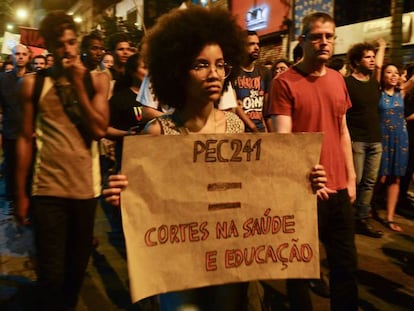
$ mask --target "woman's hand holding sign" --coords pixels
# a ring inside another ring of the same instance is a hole
[[[120,206],[120,195],[123,190],[128,186],[128,181],[126,176],[121,174],[116,174],[118,175],[110,175],[108,178],[108,184],[106,188],[104,189],[102,193],[105,199],[105,201],[115,206]]]

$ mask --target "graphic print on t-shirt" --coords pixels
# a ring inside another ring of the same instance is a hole
[[[264,100],[265,90],[265,82],[262,78],[258,69],[257,68],[252,72],[247,72],[243,71],[237,78],[235,82],[235,88],[238,102],[248,117],[252,120],[262,120],[262,113]]]

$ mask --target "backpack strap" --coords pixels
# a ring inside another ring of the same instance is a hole
[[[49,70],[43,69],[36,72],[35,76],[35,80],[33,92],[33,101],[34,109],[33,118],[35,123],[38,111],[39,102],[45,82],[45,78],[50,74]],[[91,100],[95,94],[95,91],[93,86],[92,77],[90,71],[84,76],[84,81],[87,94]],[[64,104],[64,109],[67,114],[71,120],[76,126],[85,140],[85,142],[88,146],[90,144],[91,140],[83,129],[79,122],[75,121],[71,117],[70,112],[69,114]]]
[[[43,88],[45,77],[49,75],[47,69],[43,69],[38,71],[37,71],[35,75],[35,81],[33,95],[33,102],[35,105],[36,111],[38,105]],[[95,94],[95,91],[93,85],[91,74],[89,71],[85,76],[84,80],[87,93],[89,98],[92,99]]]

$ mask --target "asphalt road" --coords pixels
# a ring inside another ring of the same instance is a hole
[[[384,230],[385,234],[381,239],[377,239],[356,235],[359,265],[358,275],[359,279],[360,310],[370,310],[393,311],[414,310],[414,271],[414,220],[404,212],[405,216],[397,215],[396,219],[404,229],[403,233],[392,232],[376,222],[375,226]],[[125,250],[118,214],[111,209],[99,207],[96,219],[95,234],[100,241],[99,246],[95,249],[91,258],[77,311],[96,310],[152,310],[151,300],[139,305],[131,303],[128,288],[128,275]],[[0,199],[0,310],[31,310],[34,303],[33,287],[35,279],[33,255],[34,251],[32,233],[30,229],[18,227],[14,223],[12,218],[8,213],[8,203]],[[289,310],[285,290],[284,281],[269,281],[274,290],[274,307],[278,310]],[[312,294],[314,310],[319,311],[329,310],[329,300]],[[322,270],[326,276],[329,272],[324,260],[322,260]],[[408,206],[408,212],[414,215],[414,207]],[[321,258],[325,257],[321,247]],[[0,179],[0,195],[2,188]],[[385,212],[381,210],[380,215]]]

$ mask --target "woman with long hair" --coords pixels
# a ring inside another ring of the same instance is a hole
[[[379,173],[379,184],[386,186],[386,217],[383,221],[383,224],[392,231],[400,232],[404,230],[394,221],[395,210],[398,201],[401,176],[405,175],[407,167],[409,151],[408,144],[408,136],[404,112],[404,97],[407,91],[413,86],[414,82],[410,79],[404,83],[399,87],[400,79],[400,75],[398,66],[394,64],[387,64],[382,67],[381,74],[381,84],[382,90],[379,104],[380,118],[380,122],[382,134],[382,144],[383,150]]]

